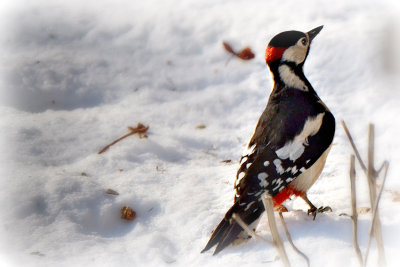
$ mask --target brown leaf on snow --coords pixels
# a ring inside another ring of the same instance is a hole
[[[106,192],[108,194],[114,195],[118,195],[120,194],[116,191],[112,189],[107,189]]]
[[[243,49],[239,52],[235,52],[232,48],[231,45],[224,41],[223,40],[223,45],[226,51],[235,56],[243,60],[249,60],[254,58],[255,56],[251,49],[248,47],[247,47]]]
[[[136,217],[136,212],[132,210],[129,206],[125,206],[121,208],[121,219],[130,220],[134,220]]]
[[[359,207],[358,209],[357,207],[357,212],[360,214],[365,214],[371,211],[371,208],[367,207]]]

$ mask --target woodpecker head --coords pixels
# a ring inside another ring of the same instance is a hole
[[[267,47],[265,57],[266,63],[270,66],[274,63],[282,62],[287,61],[285,62],[293,63],[297,65],[304,63],[309,51],[310,44],[315,37],[321,30],[324,26],[320,26],[310,31],[305,33],[297,31],[287,31],[280,33],[272,38]]]
[[[315,37],[321,30],[324,26],[320,26],[305,33],[297,31],[287,31],[280,33],[272,38],[267,47],[265,55],[265,59],[273,75],[275,81],[278,86],[298,88],[299,89],[307,91],[313,87],[311,85],[307,80],[303,73],[303,66],[306,58],[309,52],[310,44]]]

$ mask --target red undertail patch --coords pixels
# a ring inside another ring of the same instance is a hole
[[[286,200],[292,195],[300,196],[304,195],[304,192],[299,191],[290,186],[289,186],[285,188],[273,197],[274,203],[274,207],[275,207],[281,204]]]

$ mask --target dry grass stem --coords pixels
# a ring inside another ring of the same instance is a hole
[[[363,266],[363,260],[361,252],[359,247],[357,235],[358,233],[358,227],[357,225],[358,221],[358,217],[356,203],[356,195],[355,174],[356,176],[355,167],[355,156],[351,154],[350,165],[350,176],[351,192],[351,196],[352,216],[351,216],[353,227],[353,243],[360,266]]]
[[[365,267],[367,263],[367,262],[372,238],[374,234],[374,230],[376,227],[376,225],[378,217],[377,212],[378,214],[378,206],[384,189],[384,185],[386,180],[389,164],[386,160],[383,165],[383,171],[384,169],[382,185],[379,192],[374,205],[373,208],[372,220],[369,233],[368,243],[365,255]],[[385,266],[386,262],[384,252],[383,242],[381,239],[381,243],[376,239],[379,252],[379,266]]]
[[[235,213],[232,216],[233,219],[245,230],[248,235],[257,240],[259,240],[267,243],[271,245],[275,245],[274,244],[272,241],[265,239],[262,237],[258,235],[252,230],[251,230],[245,222]]]
[[[281,258],[285,267],[287,267],[291,266],[281,238],[278,231],[275,219],[273,206],[272,197],[268,195],[264,195],[262,199],[267,214],[268,220],[269,225],[272,237],[277,248]]]
[[[279,212],[280,219],[285,231],[286,235],[287,238],[292,247],[300,256],[304,258],[307,263],[307,266],[310,267],[310,261],[308,257],[295,246],[291,238],[291,236],[289,232],[286,224],[283,217],[282,212]]]
[[[367,169],[364,163],[361,158],[359,153],[357,147],[356,147],[352,137],[347,127],[347,126],[343,120],[342,119],[341,123],[350,142],[356,156],[360,164],[362,169],[366,172]]]
[[[385,266],[386,264],[384,248],[381,227],[381,223],[379,217],[379,211],[374,209],[374,207],[379,207],[376,205],[378,201],[376,193],[376,183],[377,173],[374,168],[374,141],[375,133],[373,124],[369,124],[368,138],[368,166],[367,173],[368,181],[370,196],[370,202],[373,214],[375,214],[375,220],[371,222],[371,227],[373,234],[374,238],[375,238],[378,250],[378,260],[380,266]],[[365,258],[367,259],[367,253]],[[381,188],[383,188],[383,183]],[[365,263],[366,264],[366,259]]]
[[[389,165],[387,161],[384,162],[377,172],[374,167],[374,148],[375,138],[374,125],[369,123],[368,140],[368,166],[366,166],[362,160],[351,135],[344,121],[340,121],[343,127],[360,164],[367,177],[370,197],[370,203],[373,213],[367,248],[365,255],[364,261],[360,260],[360,256],[361,252],[359,251],[357,239],[357,211],[355,210],[356,206],[355,183],[353,176],[355,177],[354,156],[352,158],[350,174],[352,189],[352,202],[353,214],[352,218],[353,222],[353,239],[356,252],[360,262],[366,266],[372,237],[375,238],[378,250],[378,258],[379,266],[386,266],[386,262],[382,235],[381,224],[379,217],[378,206],[381,196],[386,178],[388,167]],[[383,169],[384,171],[384,179],[377,197],[377,188],[376,179]]]

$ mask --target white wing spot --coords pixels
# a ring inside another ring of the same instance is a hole
[[[263,172],[258,174],[258,179],[261,179],[259,180],[264,179],[268,177],[267,173]]]
[[[282,163],[281,160],[277,159],[276,158],[273,162],[276,168],[277,173],[281,174],[284,173],[284,170],[281,164]]]
[[[247,161],[248,157],[247,156],[243,156],[240,162],[240,164],[242,164]]]
[[[245,172],[240,172],[238,175],[238,180],[242,179],[245,175]]]
[[[244,211],[246,211],[251,207],[254,202],[255,201],[253,201],[249,203],[246,207]]]
[[[266,167],[269,166],[270,162],[269,161],[265,161],[263,165]]]
[[[261,191],[258,192],[254,195],[257,197],[261,195],[262,194],[264,193]]]
[[[289,183],[295,179],[289,177],[289,178],[286,179],[286,183]]]
[[[307,138],[310,136],[314,136],[319,130],[322,124],[323,118],[326,113],[321,113],[316,116],[308,118],[305,123],[301,133],[299,135],[295,136],[293,140],[289,141],[282,147],[277,150],[276,151],[277,156],[282,159],[286,159],[288,158],[293,162],[299,158],[303,153],[308,142]]]
[[[309,159],[304,163],[308,164],[310,161],[310,159]]]
[[[247,146],[243,154],[244,155],[251,155],[253,153],[256,146],[255,144],[250,147]]]
[[[275,191],[280,187],[283,182],[283,180],[279,178],[280,179],[273,180],[276,181],[276,185],[277,184],[273,189],[273,191]]]
[[[246,166],[247,169],[253,164],[251,163],[247,163]]]
[[[268,182],[266,179],[268,176],[268,174],[264,172],[260,173],[259,172],[258,176],[257,176],[260,182],[260,184],[259,182],[260,186],[265,187],[267,187],[269,183]]]
[[[295,174],[297,171],[297,166],[293,166],[291,172],[293,174]]]

